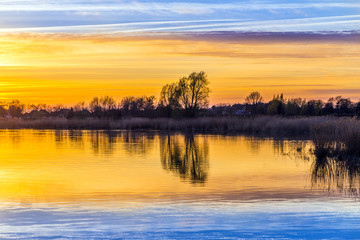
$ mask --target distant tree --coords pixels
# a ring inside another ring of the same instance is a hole
[[[81,111],[86,109],[86,106],[85,102],[81,101],[82,102],[78,102],[78,103],[74,105],[73,109],[76,111]]]
[[[275,96],[274,94],[273,100],[270,101],[268,107],[268,114],[273,115],[280,115],[285,113],[284,100],[283,94],[282,94]]]
[[[134,106],[135,105],[136,108],[136,103],[135,104],[133,103],[136,102],[134,96],[127,96],[122,99],[120,104],[122,109],[127,112],[130,112],[132,108],[133,109]]]
[[[302,110],[302,115],[311,116],[317,115],[316,114],[316,101],[314,100],[309,100],[304,106]]]
[[[348,98],[343,98],[340,96],[339,95],[336,99],[336,113],[341,114],[350,114],[352,109],[352,103],[350,99]]]
[[[69,119],[74,118],[75,114],[74,110],[75,109],[71,108],[68,113],[66,117]]]
[[[95,97],[91,100],[90,104],[90,108],[92,112],[94,112],[98,110],[101,110],[101,106],[100,99],[98,97]]]
[[[40,110],[45,110],[49,108],[47,104],[43,103],[41,103],[37,105],[39,111]]]
[[[179,99],[180,97],[180,90],[178,86],[178,84],[174,83],[170,84],[166,84],[162,89],[160,95],[160,100],[159,105],[166,108],[167,114],[169,118],[172,114],[173,110],[180,107]]]
[[[252,92],[245,98],[245,102],[251,105],[256,105],[261,102],[262,102],[263,98],[259,92]]]
[[[7,111],[4,106],[1,106],[0,104],[0,117],[3,118],[7,115]]]
[[[315,100],[315,114],[318,115],[323,115],[323,112],[322,111],[324,106],[324,102],[321,100]]]
[[[33,110],[26,116],[31,118],[33,119],[46,118],[50,116],[50,115],[46,110],[42,109],[40,110]]]
[[[150,115],[153,115],[153,111],[155,110],[156,106],[155,100],[156,100],[155,96],[142,96],[140,97],[129,96],[125,97],[121,100],[120,105],[124,114],[134,116],[138,116],[140,117],[145,116],[150,117]]]
[[[195,72],[191,73],[188,77],[184,77],[180,79],[178,85],[180,92],[180,101],[184,108],[186,116],[190,117],[194,117],[200,108],[207,107],[210,90],[208,86],[209,82],[205,73],[202,71],[198,73]]]
[[[24,105],[19,102],[21,101],[17,100],[14,100],[10,103],[9,104],[8,111],[11,116],[13,117],[20,118],[22,115],[22,113],[24,109]]]
[[[31,112],[31,111],[35,111],[33,110],[37,111],[38,110],[38,106],[37,106],[34,104],[30,104],[26,106],[26,109]]]
[[[251,92],[245,99],[245,101],[249,106],[250,104],[249,109],[252,114],[258,114],[258,113],[260,110],[259,104],[262,102],[263,98],[259,92]]]
[[[60,110],[65,108],[62,104],[58,104],[51,107],[51,112],[59,112]]]
[[[257,104],[256,107],[256,113],[259,114],[265,114],[267,113],[268,103],[263,103],[261,102]]]
[[[306,104],[306,100],[301,98],[295,98],[287,100],[285,107],[285,114],[288,116],[293,116],[300,115],[302,109],[305,105]]]
[[[103,113],[100,100],[98,97],[94,97],[90,103],[90,108],[92,116],[97,118],[101,118],[103,115]]]
[[[136,103],[136,107],[133,108],[138,110],[139,111],[140,111],[144,110],[145,102],[145,97],[136,97],[134,103],[135,105]]]
[[[326,115],[333,114],[334,112],[334,103],[335,99],[334,98],[330,98],[324,105],[323,109],[322,110],[323,114]]]
[[[116,103],[113,97],[109,96],[104,96],[100,98],[99,102],[103,110],[107,111],[108,110],[114,109],[116,107]]]
[[[146,96],[142,97],[144,99],[144,103],[143,110],[146,111],[150,111],[154,110],[156,106],[155,105],[156,97],[154,96]]]
[[[357,116],[358,115],[359,117],[360,113],[360,101],[356,103],[354,107],[354,110]]]

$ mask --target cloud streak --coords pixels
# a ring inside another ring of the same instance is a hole
[[[142,2],[138,1],[130,2],[109,2],[105,4],[101,1],[95,1],[91,3],[93,4],[78,2],[71,1],[16,1],[2,1],[2,5],[0,11],[27,11],[25,12],[33,11],[129,11],[150,14],[168,13],[185,14],[202,14],[219,11],[236,11],[259,10],[281,10],[285,9],[332,8],[360,8],[360,3],[347,3],[341,2],[335,3],[331,2],[315,3],[258,3],[250,2],[246,3],[242,2],[220,3],[212,3],[182,2],[181,1],[175,2]]]
[[[283,0],[252,1],[248,0],[238,1],[226,1],[212,0],[208,1],[196,0],[192,1],[184,0],[171,1],[167,0],[154,1],[142,0],[133,1],[119,0],[107,0],[103,1],[97,0],[87,1],[81,0],[2,0],[0,4],[0,27],[3,32],[14,32],[18,31],[41,32],[47,31],[54,32],[89,33],[93,31],[97,33],[114,33],[119,32],[124,33],[157,32],[171,31],[175,32],[186,31],[192,32],[207,31],[328,31],[345,31],[360,30],[359,18],[360,2],[351,0],[338,2],[328,1],[314,2],[295,0],[290,3]]]
[[[351,15],[349,16],[319,17],[309,18],[271,20],[261,21],[250,21],[247,19],[223,19],[205,20],[171,21],[161,21],[135,22],[111,24],[78,25],[70,26],[31,27],[27,28],[0,28],[1,33],[31,32],[40,33],[127,33],[142,33],[180,32],[202,32],[225,31],[250,31],[273,32],[279,32],[324,31],[355,31],[360,30],[360,15]]]

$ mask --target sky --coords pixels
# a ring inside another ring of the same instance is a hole
[[[260,91],[268,101],[275,94],[283,92],[286,98],[297,97],[326,99],[333,96],[342,95],[356,101],[360,99],[360,1],[354,1],[202,1],[135,1],[21,0],[0,0],[0,100],[18,99],[28,103],[71,104],[81,101],[89,101],[93,96],[112,95],[118,100],[127,95],[153,95],[158,96],[162,86],[194,71],[205,70],[211,83],[210,104],[243,102],[246,95],[252,91]]]

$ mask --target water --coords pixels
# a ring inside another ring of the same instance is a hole
[[[186,136],[179,134],[166,135],[155,132],[81,131],[1,130],[0,135],[0,239],[53,239],[227,239],[250,238],[347,238],[360,239],[360,209],[358,200],[359,184],[358,168],[346,166],[333,162],[320,163],[309,152],[311,142],[304,140],[283,140],[237,136]]]

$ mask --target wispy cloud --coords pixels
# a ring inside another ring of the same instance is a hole
[[[360,15],[353,15],[349,16],[320,17],[312,18],[288,19],[260,21],[250,21],[246,19],[227,19],[205,20],[173,21],[134,22],[129,23],[107,24],[84,25],[66,26],[41,27],[21,28],[1,28],[0,32],[4,33],[19,32],[23,32],[56,33],[60,32],[71,33],[135,33],[158,32],[167,32],[171,31],[176,32],[200,32],[223,31],[256,31],[271,32],[286,31],[290,32],[305,31],[349,31],[360,30]]]
[[[136,1],[126,2],[112,1],[108,2],[100,1],[92,1],[88,3],[72,1],[38,1],[34,0],[24,1],[15,1],[2,1],[2,5],[0,11],[131,11],[151,14],[166,13],[189,14],[203,14],[218,11],[235,11],[258,10],[275,10],[288,9],[327,8],[360,8],[360,2],[354,2],[350,3],[342,2],[302,3],[276,3],[240,2],[220,3],[212,2],[208,3],[186,2],[175,2],[171,1],[167,2],[146,2]]]
[[[359,20],[360,2],[351,0],[335,2],[330,0],[318,1],[314,2],[295,0],[290,3],[282,0],[276,0],[254,1],[250,0],[236,1],[228,1],[212,0],[208,1],[198,0],[191,1],[183,0],[171,1],[167,0],[157,1],[139,0],[135,1],[119,0],[93,0],[89,1],[77,0],[0,0],[0,26],[2,32],[15,32],[19,31],[40,32],[59,32],[102,33],[106,32],[110,33],[117,32],[127,33],[172,31],[176,32],[185,31],[195,32],[202,31],[346,31],[359,30]]]

